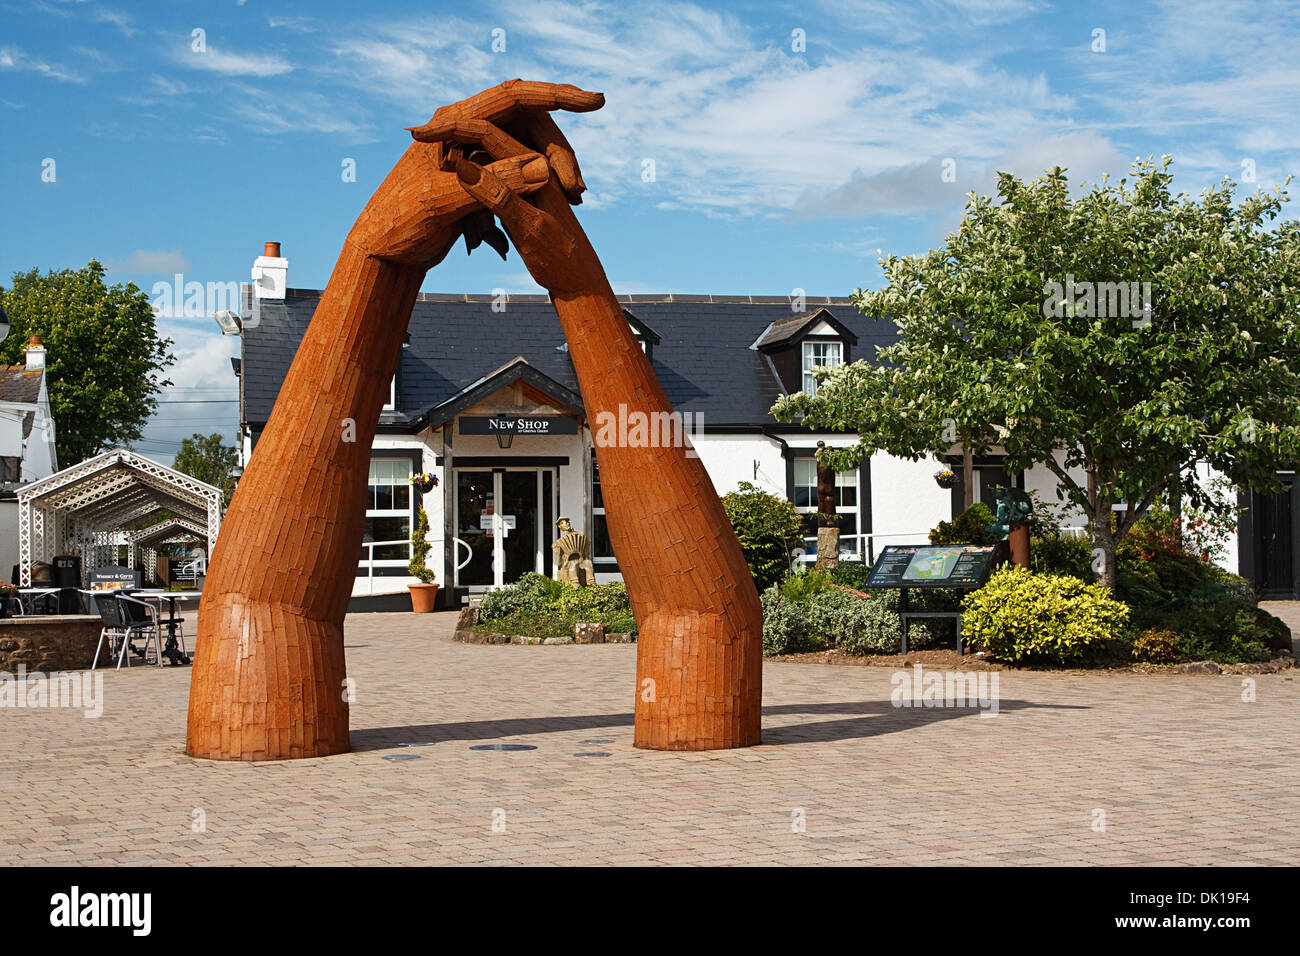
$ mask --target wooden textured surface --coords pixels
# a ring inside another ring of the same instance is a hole
[[[370,201],[349,236],[229,509],[208,570],[191,689],[186,750],[198,758],[261,760],[316,756],[344,752],[349,746],[342,628],[364,527],[364,497],[372,439],[416,295],[426,270],[443,259],[457,238],[498,245],[490,211],[499,214],[533,276],[550,291],[566,337],[589,419],[626,410],[670,414],[671,407],[570,207],[585,188],[570,146],[545,111],[596,109],[604,98],[571,87],[513,81],[435,113]],[[597,448],[609,530],[639,623],[635,743],[643,748],[691,750],[746,746],[759,741],[761,689],[761,614],[757,595],[720,501],[701,463],[683,448],[614,444]],[[469,159],[496,160],[483,168]],[[535,193],[537,206],[519,197]]]

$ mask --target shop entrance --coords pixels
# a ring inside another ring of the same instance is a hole
[[[494,469],[456,469],[455,527],[457,536],[469,550],[471,556],[465,562],[463,549],[459,560],[465,563],[455,571],[455,586],[477,591],[512,583],[528,571],[550,574],[552,559],[547,532],[554,520],[554,496],[553,473],[545,469],[498,468]]]

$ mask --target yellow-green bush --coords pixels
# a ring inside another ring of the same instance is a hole
[[[1182,659],[1183,655],[1178,635],[1166,629],[1146,629],[1141,632],[1133,642],[1132,653],[1136,660],[1153,663],[1173,663]]]
[[[972,645],[987,647],[996,657],[1011,661],[1051,660],[1060,663],[1073,663],[1102,648],[1109,640],[1122,638],[1130,609],[1110,597],[1109,589],[1065,575],[1038,574],[1011,564],[997,570],[986,585],[968,596],[963,603],[963,634]]]

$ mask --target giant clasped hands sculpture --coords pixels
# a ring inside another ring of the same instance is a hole
[[[649,361],[635,341],[593,249],[572,211],[585,187],[572,149],[549,114],[551,110],[591,111],[603,105],[603,96],[569,86],[514,80],[437,111],[372,197],[348,237],[226,516],[209,568],[200,614],[188,717],[187,752],[197,758],[263,760],[329,755],[350,749],[342,627],[363,533],[364,501],[372,439],[421,280],[463,234],[470,249],[485,241],[505,255],[505,238],[494,225],[497,216],[535,280],[549,291],[565,335],[588,417],[624,406],[652,414],[672,411]],[[609,531],[639,626],[634,743],[641,748],[687,750],[748,746],[760,741],[761,611],[741,550],[703,465],[683,447],[598,447]]]

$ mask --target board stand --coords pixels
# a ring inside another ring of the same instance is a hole
[[[962,621],[962,611],[910,611],[909,588],[900,588],[899,615],[901,626],[901,654],[907,654],[910,629],[910,621],[914,618],[932,618],[953,619],[956,623],[956,649],[959,656],[963,656]]]

